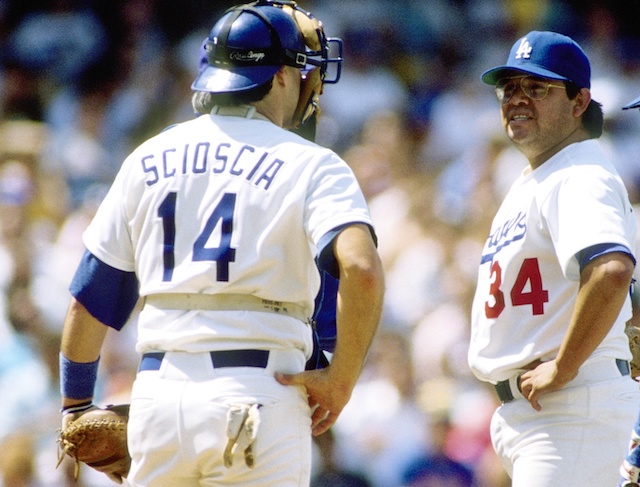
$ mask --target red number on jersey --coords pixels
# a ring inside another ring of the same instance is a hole
[[[523,263],[510,294],[513,306],[531,305],[533,315],[539,315],[544,313],[544,303],[549,302],[548,291],[543,289],[542,280],[537,258],[527,258]],[[528,282],[529,284],[529,292],[525,291]]]
[[[499,289],[502,283],[501,268],[498,262],[496,261],[492,264],[491,273],[492,281],[490,287],[490,294],[494,299],[494,303],[485,302],[485,313],[488,318],[497,318],[501,313],[505,307],[504,293]]]
[[[548,291],[543,288],[542,279],[537,258],[529,258],[524,260],[510,293],[511,301],[513,306],[531,305],[533,315],[539,315],[544,313],[544,303],[549,301]],[[504,294],[500,289],[502,282],[502,275],[501,268],[498,261],[495,261],[491,268],[491,274],[492,280],[489,293],[494,298],[494,304],[485,303],[485,316],[490,319],[497,318],[501,313],[505,307]]]

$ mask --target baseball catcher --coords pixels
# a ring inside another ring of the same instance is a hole
[[[115,482],[121,484],[123,478],[127,476],[131,462],[127,445],[127,428],[129,405],[110,405],[103,408],[99,408],[91,404],[85,404],[63,410],[62,426],[57,440],[60,448],[57,468],[67,454],[75,460],[74,479],[78,478],[80,461],[98,471],[104,473]]]
[[[192,85],[192,106],[198,117],[172,126],[141,143],[125,158],[108,192],[82,237],[86,249],[69,286],[72,297],[64,322],[60,350],[60,386],[65,418],[60,443],[63,452],[122,483],[137,487],[153,485],[196,487],[204,485],[309,487],[313,436],[322,434],[332,426],[347,403],[360,374],[380,318],[384,291],[384,275],[366,199],[351,169],[339,155],[289,131],[307,122],[318,110],[323,86],[339,81],[343,41],[326,36],[321,22],[289,0],[261,0],[229,8],[217,19],[197,53],[198,74]],[[138,302],[136,349],[141,359],[132,387],[129,419],[119,411],[98,410],[92,406],[101,352],[107,332],[124,328]],[[321,282],[320,270],[334,275],[339,306],[324,309],[329,315],[327,334],[322,321],[314,331],[310,323]],[[315,330],[319,353],[311,371],[304,366],[312,357]],[[324,367],[320,351],[332,346],[331,364]],[[87,420],[85,416],[93,412],[107,416]]]

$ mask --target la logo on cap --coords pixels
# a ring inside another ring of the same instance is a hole
[[[532,50],[532,48],[529,43],[526,38],[522,39],[517,51],[516,51],[515,55],[515,59],[522,59],[520,58],[528,59],[530,58],[530,54]]]
[[[531,31],[514,42],[509,53],[506,64],[491,69],[483,73],[481,77],[483,82],[495,86],[498,80],[506,76],[512,76],[514,72],[556,80],[571,81],[581,88],[590,88],[590,66],[588,58],[579,45],[571,38],[559,33],[548,31]]]

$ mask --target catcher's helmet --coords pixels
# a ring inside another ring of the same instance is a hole
[[[282,65],[297,67],[306,72],[319,67],[321,83],[335,83],[339,80],[342,57],[342,40],[326,37],[321,23],[307,12],[299,8],[295,2],[283,0],[260,0],[255,2],[230,8],[212,28],[201,49],[199,74],[192,85],[192,90],[214,93],[229,93],[252,89],[270,80]],[[327,76],[328,65],[333,62],[337,68],[331,79]],[[329,57],[329,46],[335,42],[338,57]]]

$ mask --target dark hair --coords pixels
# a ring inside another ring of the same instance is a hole
[[[582,117],[582,125],[588,132],[591,138],[598,138],[602,135],[604,122],[604,116],[601,104],[592,99]],[[581,88],[577,84],[570,82],[566,82],[566,92],[569,99],[574,99],[578,94]]]
[[[192,99],[192,106],[197,113],[203,114],[210,113],[214,106],[234,106],[247,104],[262,100],[270,91],[272,87],[273,77],[267,82],[252,89],[236,92],[232,92],[215,94],[207,92],[194,92]]]

